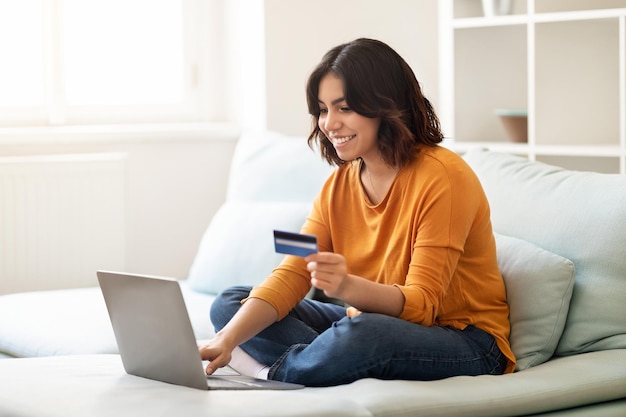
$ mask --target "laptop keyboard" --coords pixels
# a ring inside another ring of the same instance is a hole
[[[261,387],[262,385],[249,381],[239,380],[235,377],[231,376],[226,378],[222,378],[218,376],[207,376],[208,386],[211,388],[220,388],[224,389],[231,388],[254,387]]]

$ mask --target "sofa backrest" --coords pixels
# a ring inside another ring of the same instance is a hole
[[[565,328],[556,351],[556,355],[569,355],[583,352],[626,347],[626,175],[571,171],[511,155],[476,149],[465,153],[464,158],[478,175],[488,197],[491,206],[493,227],[495,232],[525,240],[572,261],[575,268],[575,282]]]
[[[334,168],[321,158],[320,153],[309,148],[304,137],[294,137],[267,131],[247,131],[239,138],[232,161],[226,200],[211,220],[203,236],[188,276],[188,281],[193,289],[214,295],[232,285],[254,285],[260,283],[285,256],[274,252],[273,229],[298,232],[305,221],[315,197]]]
[[[227,191],[227,200],[266,201],[291,201],[311,203],[334,168],[321,158],[319,151],[308,148],[306,137],[302,136],[288,136],[280,133],[269,131],[247,131],[242,134],[235,149],[231,166]]]

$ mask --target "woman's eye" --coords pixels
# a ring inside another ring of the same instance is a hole
[[[325,114],[329,111],[326,109],[320,109],[319,112],[321,114]]]
[[[343,112],[350,112],[351,110],[351,108],[346,106],[342,106],[340,110]]]

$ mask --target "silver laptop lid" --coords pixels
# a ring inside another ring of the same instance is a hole
[[[201,367],[201,358],[179,284],[175,279],[106,271],[98,271],[97,276],[107,307],[123,364],[127,373],[134,375],[179,385],[208,390],[206,377]]]

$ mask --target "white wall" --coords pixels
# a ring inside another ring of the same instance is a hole
[[[249,128],[255,130],[266,128],[266,122],[265,47],[264,43],[265,17],[263,8],[264,0],[223,0],[222,17],[223,37],[221,41],[223,60],[225,64],[222,69],[225,74],[223,82],[227,89],[226,98],[226,104],[228,115],[228,121],[236,123],[244,129]],[[222,66],[220,62],[216,66]]]
[[[237,129],[227,128],[213,130],[181,131],[130,133],[123,132],[79,138],[74,135],[60,135],[51,144],[49,139],[0,136],[0,155],[32,155],[119,152],[128,153],[128,187],[126,221],[126,271],[185,278],[197,249],[201,237],[210,220],[224,200],[226,191],[226,181],[232,155],[236,143]],[[84,282],[96,284],[94,271],[93,277],[86,277]],[[50,283],[49,287],[36,289],[55,288],[55,283]],[[24,283],[24,288],[30,288],[28,283]]]
[[[265,64],[266,82],[267,128],[295,135],[308,135],[310,127],[310,118],[307,110],[304,90],[307,77],[326,51],[339,44],[360,37],[376,38],[387,43],[406,59],[413,69],[426,95],[436,105],[438,101],[437,0],[315,0],[265,0]]]
[[[307,135],[311,125],[305,101],[304,87],[308,74],[327,50],[340,43],[359,37],[372,37],[387,42],[401,54],[413,68],[426,94],[437,105],[437,0],[320,0],[313,2],[306,0],[213,0],[209,9],[218,13],[206,22],[223,28],[223,38],[209,42],[220,54],[219,62],[206,63],[215,74],[222,74],[218,88],[228,91],[229,96],[209,106],[224,106],[223,119],[245,128],[270,129],[293,135]],[[148,131],[143,135],[133,134],[129,139],[122,133],[94,139],[54,135],[50,138],[23,141],[0,134],[0,155],[118,152],[128,152],[130,186],[127,245],[127,271],[179,277],[186,277],[204,229],[225,198],[226,182],[235,143],[232,132],[213,135],[215,139],[207,139],[203,132],[176,134],[153,134]]]

